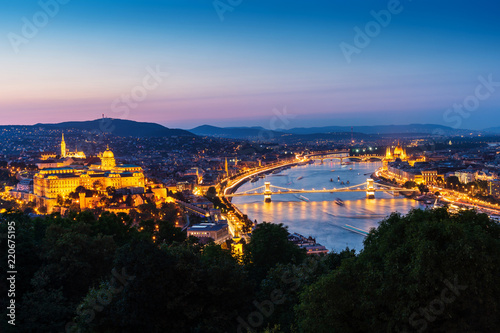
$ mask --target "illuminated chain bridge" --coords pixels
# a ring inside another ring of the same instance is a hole
[[[375,192],[389,192],[394,194],[398,194],[401,192],[414,192],[414,190],[407,189],[374,183],[373,179],[367,179],[366,183],[356,185],[352,186],[339,188],[307,189],[295,189],[287,188],[271,185],[271,182],[266,182],[265,185],[242,192],[224,195],[227,197],[252,196],[264,195],[264,202],[271,202],[272,195],[293,194],[316,193],[326,193],[349,192],[366,192],[367,198],[371,199],[375,198]]]

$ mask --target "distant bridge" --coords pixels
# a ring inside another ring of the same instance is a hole
[[[304,155],[305,158],[312,159],[318,159],[322,160],[329,159],[337,159],[342,162],[347,159],[353,161],[365,161],[375,159],[382,161],[386,157],[383,155],[377,155],[373,154],[359,155],[354,156],[350,155],[350,150],[344,150],[342,151],[332,151],[314,152]]]
[[[363,161],[372,160],[378,160],[383,161],[385,157],[385,155],[376,155],[372,154],[370,155],[365,155],[349,156],[349,160],[354,161],[359,160]]]
[[[309,159],[341,159],[349,157],[351,151],[345,150],[341,151],[332,151],[312,152],[303,156]]]
[[[371,199],[375,198],[375,192],[390,192],[394,193],[405,192],[413,192],[415,191],[402,188],[379,184],[374,183],[373,179],[367,179],[366,183],[356,185],[347,187],[329,189],[325,188],[321,189],[292,189],[271,185],[271,182],[266,182],[265,185],[249,190],[242,192],[224,195],[227,197],[254,196],[264,195],[264,202],[271,202],[272,195],[291,194],[316,193],[326,193],[349,192],[366,192],[367,198]]]

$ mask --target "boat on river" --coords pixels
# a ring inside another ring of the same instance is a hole
[[[354,227],[350,225],[346,224],[343,228],[350,231],[366,236],[370,233],[369,232],[361,229],[359,228]]]

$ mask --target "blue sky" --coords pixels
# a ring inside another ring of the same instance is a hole
[[[161,123],[169,127],[191,128],[203,124],[226,126],[275,126],[276,110],[290,114],[284,127],[425,123],[436,123],[455,127],[476,129],[500,125],[500,86],[494,84],[500,81],[500,5],[492,1],[400,1],[303,1],[222,0],[216,3],[227,8],[220,18],[212,0],[135,1],[55,0],[37,1],[4,0],[0,13],[0,86],[4,93],[0,95],[0,124],[22,124],[95,119],[104,114],[113,117]],[[366,25],[377,28],[372,12],[386,11],[393,8],[389,24],[369,32],[369,45],[356,44],[355,26],[366,34]],[[144,81],[152,68],[168,73],[150,89],[143,89]],[[358,52],[346,58],[340,45],[356,46]],[[33,36],[22,32],[27,20],[39,31]],[[124,100],[135,91],[147,92],[128,104]],[[475,97],[479,85],[483,85],[481,78],[492,81],[492,86],[479,88],[481,99]],[[54,10],[54,2],[59,9],[52,18],[42,7]],[[468,102],[468,110],[453,107]]]

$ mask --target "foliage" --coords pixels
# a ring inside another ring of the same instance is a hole
[[[260,302],[270,299],[277,290],[281,296],[279,301],[275,304],[273,313],[266,320],[265,324],[269,327],[280,327],[280,332],[291,332],[297,328],[289,324],[294,322],[295,317],[294,308],[298,303],[300,293],[308,286],[315,282],[322,276],[332,271],[337,269],[344,260],[355,257],[355,251],[347,249],[339,253],[332,252],[327,255],[317,256],[310,256],[300,264],[278,264],[268,272],[267,276],[261,283],[260,290],[258,293],[258,298]]]
[[[418,184],[418,188],[421,193],[422,194],[427,193],[429,192],[429,188],[424,184],[420,184],[419,186]]]
[[[249,242],[244,247],[244,261],[233,257],[227,244],[222,247],[213,243],[203,245],[174,226],[179,212],[174,204],[163,204],[158,210],[159,218],[134,221],[130,215],[104,212],[98,218],[91,212],[70,212],[66,218],[56,214],[33,218],[19,212],[8,212],[0,217],[0,234],[6,233],[8,220],[16,222],[16,267],[19,272],[16,283],[17,327],[26,332],[62,332],[67,325],[74,325],[73,331],[90,332],[211,332],[242,331],[241,323],[257,312],[264,314],[262,322],[252,329],[259,332],[408,332],[414,331],[445,332],[497,332],[500,325],[500,283],[500,227],[486,216],[468,210],[455,215],[443,209],[425,211],[415,210],[404,216],[393,214],[366,237],[364,249],[358,256],[352,249],[321,256],[306,256],[304,251],[288,241],[288,230],[281,224],[262,223],[256,227]],[[6,310],[7,298],[0,298],[0,306]],[[1,332],[14,331],[3,322]],[[6,267],[2,266],[1,279],[6,280]],[[0,293],[7,295],[5,284],[0,284]],[[5,250],[1,255],[3,266],[7,261]]]
[[[135,242],[124,247],[118,253],[115,266],[124,268],[128,275],[133,277],[120,293],[115,294],[110,305],[104,308],[102,312],[96,313],[96,319],[87,324],[93,332],[103,332],[113,330],[123,332],[162,332],[166,331],[185,332],[218,332],[235,330],[237,309],[244,303],[250,304],[251,285],[247,282],[245,272],[230,255],[214,245],[209,245],[200,254],[185,246],[159,248],[147,242]],[[86,297],[92,297],[91,293]]]
[[[214,199],[216,197],[217,193],[216,188],[214,186],[210,186],[207,191],[206,193],[206,197],[209,199]]]
[[[375,332],[422,331],[426,329],[430,332],[497,332],[499,327],[500,289],[498,282],[500,271],[500,227],[485,215],[469,211],[451,216],[444,208],[432,211],[413,210],[406,217],[395,213],[382,222],[380,226],[366,238],[364,250],[356,259],[343,262],[339,270],[325,276],[301,293],[301,303],[298,307],[298,324],[303,332]]]
[[[409,189],[416,188],[417,186],[417,184],[413,181],[407,181],[403,186],[407,189]]]
[[[245,261],[253,277],[257,280],[262,280],[270,269],[279,263],[284,264],[293,263],[300,264],[306,257],[305,251],[294,244],[288,241],[288,229],[282,224],[265,223],[258,224],[253,233],[250,241],[245,248],[245,252],[246,256]]]

